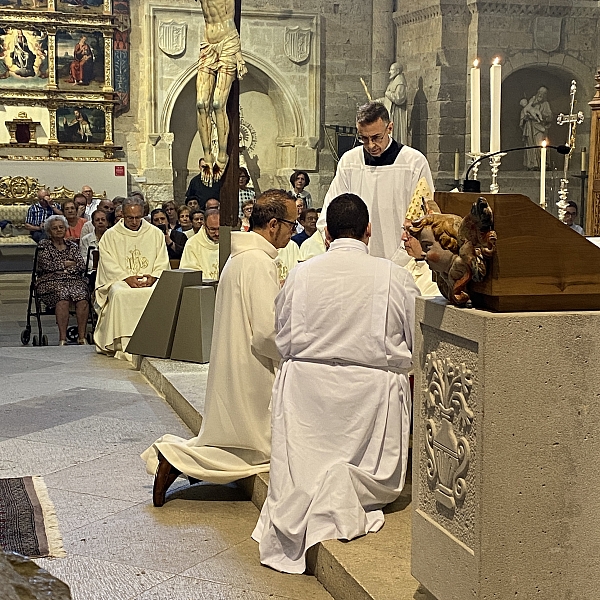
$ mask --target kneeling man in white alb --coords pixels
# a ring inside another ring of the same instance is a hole
[[[261,563],[290,574],[305,572],[305,551],[320,541],[330,539],[351,539],[380,529],[384,522],[382,507],[396,499],[403,488],[407,465],[411,404],[408,374],[412,361],[415,298],[420,293],[408,271],[386,259],[369,256],[368,245],[371,230],[367,205],[355,194],[343,194],[328,204],[326,233],[330,251],[292,269],[276,301],[276,343],[283,360],[275,381],[272,396],[272,451],[268,495],[252,537],[259,542]]]

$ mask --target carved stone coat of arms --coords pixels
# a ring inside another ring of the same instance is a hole
[[[294,27],[286,27],[285,31],[284,50],[285,54],[292,62],[301,63],[308,59],[310,52],[312,31],[309,29],[300,28],[298,25]]]
[[[179,23],[171,20],[169,21],[160,21],[158,27],[158,45],[161,51],[170,56],[176,56],[182,54],[186,48],[187,23]]]

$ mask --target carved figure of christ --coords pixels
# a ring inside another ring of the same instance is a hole
[[[241,79],[247,71],[241,52],[241,43],[234,19],[235,15],[235,0],[200,0],[205,20],[205,37],[201,44],[196,88],[197,94],[198,127],[205,163],[202,169],[201,178],[207,183],[212,179],[216,181],[221,178],[229,160],[227,153],[227,143],[229,132],[229,118],[226,111],[227,102],[232,84],[236,77]],[[210,115],[213,111],[216,125],[218,144],[218,153],[215,160],[211,151],[211,138],[212,128]]]

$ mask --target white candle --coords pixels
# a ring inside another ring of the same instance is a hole
[[[490,69],[490,100],[491,116],[490,139],[490,153],[501,151],[500,128],[501,106],[501,70],[500,59],[496,57]]]
[[[460,153],[458,149],[455,150],[454,161],[454,180],[458,182],[460,175]]]
[[[480,154],[481,150],[480,139],[481,120],[480,117],[480,90],[481,86],[480,77],[479,61],[475,60],[470,71],[471,89],[471,107],[471,154]]]
[[[544,209],[546,209],[545,190],[546,166],[546,157],[547,149],[546,147],[547,143],[545,139],[542,143],[540,161],[540,206]]]
[[[587,151],[585,147],[582,149],[581,156],[581,171],[583,172],[587,172]]]

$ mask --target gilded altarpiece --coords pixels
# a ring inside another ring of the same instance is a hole
[[[18,149],[43,148],[48,150],[47,158],[58,159],[62,148],[71,150],[70,159],[77,160],[73,152],[96,149],[102,150],[102,159],[114,158],[113,135],[113,118],[129,108],[129,0],[7,0],[0,8],[0,104],[18,110],[21,117],[32,111],[40,122],[37,134],[26,143],[18,143],[13,134],[7,143],[0,146],[12,150],[1,155],[5,159],[39,158]],[[8,130],[14,129],[14,123],[7,119],[6,126]],[[80,159],[86,160],[85,152]]]

